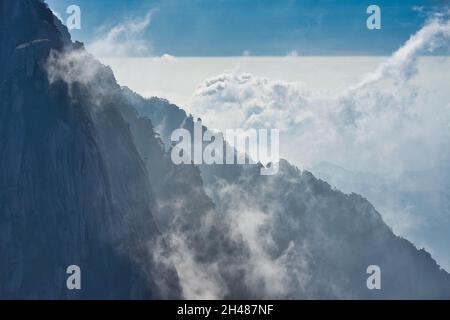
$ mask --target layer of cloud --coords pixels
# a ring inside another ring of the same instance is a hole
[[[226,73],[209,79],[199,86],[192,99],[191,110],[194,115],[200,115],[208,126],[220,130],[231,128],[276,128],[281,130],[282,155],[303,168],[327,160],[356,170],[385,172],[394,169],[402,170],[440,166],[450,159],[448,126],[450,100],[441,100],[408,82],[416,73],[418,60],[421,55],[441,47],[447,47],[450,39],[450,24],[448,20],[434,18],[418,32],[374,72],[363,77],[359,82],[336,95],[329,95],[311,90],[302,83],[277,81],[248,74]]]

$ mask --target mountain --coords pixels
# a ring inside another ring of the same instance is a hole
[[[279,174],[272,176],[261,176],[258,165],[213,166],[207,165],[199,166],[206,194],[211,198],[216,208],[234,231],[233,236],[239,238],[248,248],[244,280],[252,298],[265,298],[269,297],[286,298],[330,299],[343,298],[386,299],[448,298],[450,277],[425,250],[419,250],[407,240],[396,236],[384,222],[377,210],[364,198],[353,193],[345,194],[333,188],[327,183],[316,178],[308,171],[301,171],[282,159]],[[144,99],[125,87],[126,95],[141,116],[151,119],[163,142],[170,146],[170,135],[176,128],[186,128],[193,134],[194,118],[175,105],[158,98]],[[382,290],[368,290],[366,286],[366,268],[370,265],[378,265],[383,271],[383,281]],[[230,269],[242,267],[226,261]]]
[[[355,194],[348,195],[332,188],[326,183],[282,160],[279,173],[273,176],[260,176],[261,165],[175,165],[171,160],[171,133],[179,127],[193,131],[194,119],[180,108],[160,98],[145,99],[118,85],[111,70],[86,52],[81,43],[73,43],[67,31],[41,0],[0,0],[0,164],[0,299],[76,299],[255,298],[322,299],[435,298],[450,298],[450,275],[440,268],[427,252],[415,248],[409,241],[395,236],[372,205],[365,199]],[[79,264],[82,271],[82,290],[69,291],[66,287],[66,267]],[[382,290],[368,290],[366,267],[376,264],[381,268]]]
[[[448,251],[448,245],[450,241],[448,231],[450,227],[450,172],[449,168],[434,168],[418,171],[391,172],[385,175],[365,172],[353,172],[339,167],[330,163],[321,163],[310,170],[318,177],[325,180],[337,188],[347,193],[353,192],[366,196],[382,214],[387,223],[392,226],[395,232],[409,239],[414,243],[429,250],[436,259],[446,270],[450,270],[450,255]]]
[[[1,44],[0,69],[0,191],[0,298],[40,299],[157,298],[180,297],[176,271],[168,265],[163,266],[154,259],[150,250],[152,243],[157,241],[159,232],[151,211],[153,201],[144,165],[133,143],[128,127],[107,94],[102,97],[93,95],[92,83],[77,83],[72,86],[61,80],[49,82],[47,63],[52,54],[75,54],[83,50],[81,44],[71,42],[67,31],[58,22],[44,3],[33,0],[0,0],[0,40]],[[69,291],[66,287],[66,267],[77,264],[82,270],[82,291]],[[99,77],[114,84],[112,73],[106,68],[101,67]]]

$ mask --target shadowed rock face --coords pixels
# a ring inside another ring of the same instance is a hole
[[[45,64],[52,49],[57,52],[83,50],[79,45],[71,43],[66,30],[55,22],[49,9],[42,2],[33,0],[0,0],[0,7],[0,133],[0,244],[0,298],[36,298],[40,299],[71,298],[133,298],[138,299],[180,297],[176,272],[169,266],[159,264],[153,260],[152,248],[159,234],[151,212],[152,198],[145,167],[135,148],[127,125],[115,109],[115,105],[106,101],[94,101],[88,84],[75,83],[71,88],[63,81],[49,82]],[[80,265],[82,272],[82,291],[68,291],[66,287],[66,268],[70,265]],[[114,91],[115,79],[105,70],[100,81],[106,82]]]

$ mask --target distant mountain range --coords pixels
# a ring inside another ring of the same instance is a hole
[[[357,194],[346,195],[306,171],[302,172],[283,159],[280,163],[280,172],[274,176],[260,176],[260,165],[200,166],[189,165],[175,166],[170,159],[170,133],[180,127],[193,130],[194,119],[178,107],[158,98],[146,99],[118,85],[111,70],[101,64],[85,51],[82,44],[71,41],[69,33],[41,0],[0,0],[0,234],[0,299],[190,299],[213,298],[363,299],[400,298],[448,299],[450,295],[450,275],[439,267],[426,251],[416,249],[409,241],[395,236],[372,205]],[[82,269],[82,289],[71,291],[66,288],[66,267],[75,264]],[[366,285],[368,265],[380,265],[382,277],[382,290],[369,290]]]
[[[449,168],[436,168],[418,171],[393,172],[389,174],[379,174],[364,172],[352,172],[331,163],[324,162],[310,169],[316,176],[327,181],[333,186],[347,193],[355,192],[368,198],[381,213],[388,224],[393,227],[395,233],[406,237],[414,243],[431,251],[442,267],[449,271],[450,265],[450,255],[448,249],[450,241],[448,231],[450,227],[450,182]]]

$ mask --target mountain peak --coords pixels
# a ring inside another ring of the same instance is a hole
[[[47,58],[51,49],[60,49],[72,42],[66,27],[56,19],[46,3],[40,0],[0,0],[0,41],[2,45],[0,52],[0,73],[3,79],[13,72],[24,70],[28,75],[32,73],[36,63],[40,63]]]

